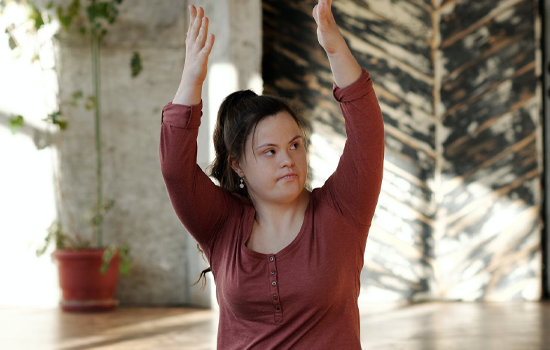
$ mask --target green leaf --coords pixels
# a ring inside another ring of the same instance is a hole
[[[15,41],[11,36],[10,34],[9,39],[9,46],[11,50],[15,49],[17,46],[16,42]]]
[[[73,0],[69,6],[68,9],[68,14],[74,17],[78,15],[80,11],[80,0]]]
[[[41,14],[33,3],[29,2],[27,2],[28,7],[30,11],[29,18],[29,19],[34,21],[34,25],[36,30],[38,31],[44,24],[44,22]]]
[[[120,260],[119,263],[119,272],[124,275],[129,275],[131,271],[132,261],[130,254],[130,250],[129,246],[125,242],[119,249],[116,244],[110,244],[105,250],[102,256],[102,266],[100,267],[100,271],[102,274],[106,273],[109,268],[111,260],[118,252]]]
[[[129,275],[131,271],[131,265],[132,261],[131,258],[127,257],[124,257],[119,263],[119,272],[123,275]]]
[[[99,226],[103,221],[103,217],[100,215],[94,215],[91,220],[91,224],[95,226]]]
[[[86,8],[88,19],[91,23],[95,23],[95,19],[97,15],[97,10],[96,6],[92,5],[91,5]]]
[[[105,213],[111,209],[112,209],[115,203],[115,201],[111,199],[104,199],[104,202],[101,208],[101,213]]]
[[[67,127],[67,121],[63,120],[62,120],[58,117],[62,116],[61,110],[59,110],[55,112],[47,115],[49,116],[43,120],[50,123],[54,125],[58,125],[61,130],[65,130]]]
[[[97,8],[96,12],[98,17],[101,17],[107,19],[111,18],[110,9],[107,3],[101,2],[99,3],[97,3],[96,8]]]
[[[54,1],[50,1],[46,6],[46,9],[50,10],[51,9],[52,9],[54,5],[53,2]]]
[[[100,273],[104,274],[106,273],[110,265],[110,263],[114,255],[116,254],[117,250],[116,245],[112,244],[110,244],[105,250],[102,257],[103,264],[100,269]]]
[[[104,261],[100,269],[101,274],[105,274],[109,268],[110,264],[110,261]]]
[[[98,38],[100,42],[107,33],[107,30],[104,28],[102,28],[99,34],[99,37]]]
[[[68,125],[68,122],[66,121],[57,121],[57,123],[59,126],[61,130],[66,130]]]
[[[64,14],[63,9],[61,6],[58,6],[57,9],[57,15],[60,22],[64,30],[68,30],[72,21],[72,17]]]
[[[142,68],[141,60],[140,55],[138,52],[134,52],[133,56],[132,56],[130,64],[131,68],[131,76],[134,77],[135,77],[141,72]]]
[[[48,116],[47,120],[49,120],[54,124],[56,123],[57,119],[61,114],[60,110],[57,111],[53,113],[48,114]]]
[[[90,94],[87,98],[85,105],[86,110],[95,110],[97,107],[97,102],[95,96],[91,95]]]
[[[50,227],[51,232],[55,235],[56,241],[56,248],[59,249],[64,249],[65,247],[65,235],[62,228],[62,223],[58,221],[55,221]]]
[[[74,18],[78,17],[80,10],[80,0],[73,0],[65,11],[62,6],[57,6],[57,15],[59,20],[62,25],[63,29],[68,30]]]
[[[124,275],[129,275],[131,271],[132,260],[130,256],[130,249],[128,245],[127,244],[123,244],[119,251],[120,257],[121,259],[119,265],[119,272]]]
[[[82,90],[78,90],[74,92],[73,91],[72,98],[76,100],[81,98],[83,97],[83,93]]]
[[[119,14],[119,10],[117,6],[119,3],[115,2],[117,1],[112,1],[110,5],[111,9],[111,12],[115,14],[115,16]]]
[[[46,235],[44,246],[40,249],[36,250],[36,256],[39,257],[44,254],[48,247],[50,243],[51,235],[49,232],[47,236]]]
[[[115,20],[118,15],[119,11],[117,8],[115,3],[113,2],[112,2],[109,7],[110,7],[109,17],[108,20],[111,25]]]
[[[9,123],[12,134],[15,134],[24,124],[24,118],[20,115],[16,115],[18,116],[14,116],[10,117]]]
[[[65,249],[65,240],[66,236],[63,232],[62,225],[60,221],[54,220],[50,226],[47,231],[48,233],[45,238],[45,242],[43,248],[36,250],[36,256],[38,257],[44,254],[48,247],[52,242],[52,237],[56,238],[55,239],[56,249]]]

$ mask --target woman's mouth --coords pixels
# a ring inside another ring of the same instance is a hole
[[[287,180],[288,181],[293,180],[297,178],[297,174],[289,174],[291,175],[287,175],[279,179],[283,180]]]

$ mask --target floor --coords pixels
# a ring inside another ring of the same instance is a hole
[[[479,350],[550,350],[550,302],[468,303],[437,303],[410,304],[361,304],[361,337],[363,349],[390,350],[451,350],[456,349]],[[89,314],[65,313],[57,309],[40,309],[13,307],[0,307],[0,350],[54,350],[115,349],[214,350],[217,325],[217,312],[212,310],[181,308],[141,308],[119,307],[114,312]]]

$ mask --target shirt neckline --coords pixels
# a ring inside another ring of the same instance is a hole
[[[309,201],[304,214],[304,218],[299,232],[295,238],[286,246],[278,252],[274,254],[272,253],[267,254],[258,252],[251,249],[246,246],[247,241],[251,235],[252,231],[255,212],[256,212],[252,205],[248,211],[248,216],[246,221],[247,225],[246,230],[246,234],[244,238],[241,243],[242,250],[247,254],[251,256],[266,259],[272,256],[278,257],[278,258],[282,257],[292,250],[298,243],[301,238],[304,234],[305,228],[311,214],[312,209],[313,205],[313,190],[310,194]]]

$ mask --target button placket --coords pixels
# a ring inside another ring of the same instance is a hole
[[[282,308],[279,297],[278,272],[277,274],[276,261],[275,256],[268,256],[269,272],[269,276],[271,287],[271,297],[274,309],[275,322],[282,322]]]

